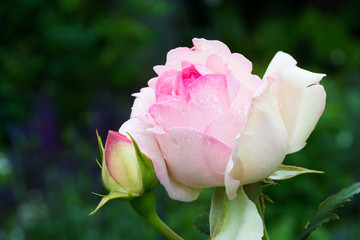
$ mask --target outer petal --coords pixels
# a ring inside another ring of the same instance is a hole
[[[142,88],[139,93],[136,93],[132,95],[136,97],[136,98],[132,107],[132,110],[130,118],[134,118],[143,115],[148,115],[148,110],[151,105],[155,102],[155,91],[152,89],[148,87],[144,88]]]
[[[121,127],[119,131],[120,133],[125,134],[129,132],[138,144],[141,151],[150,158],[153,162],[156,174],[160,182],[165,188],[172,199],[183,201],[191,201],[196,199],[200,193],[201,189],[192,188],[178,182],[173,179],[168,173],[166,165],[161,152],[152,132],[146,130],[152,127],[152,126],[144,123],[136,118],[133,118],[124,123]]]
[[[231,53],[227,46],[223,43],[219,41],[194,38],[193,41],[194,48],[192,49],[185,47],[176,48],[168,52],[167,57],[165,68],[172,68],[177,70],[181,70],[181,64],[184,60],[193,64],[200,64],[205,65],[207,58],[212,54],[216,54],[222,57],[229,56]],[[162,73],[159,71],[159,67],[157,67],[156,71]]]
[[[255,205],[251,200],[250,201],[241,187],[238,191],[238,196],[233,200],[228,200],[223,188],[216,188],[212,200],[210,214],[210,231],[211,239],[222,240],[261,240],[263,233],[263,223]]]
[[[264,78],[270,77],[279,82],[276,95],[280,103],[280,111],[283,117],[289,136],[289,140],[287,153],[292,153],[301,150],[305,145],[307,139],[314,128],[324,110],[326,95],[323,86],[319,85],[319,81],[326,75],[309,72],[296,66],[296,61],[289,55],[280,51],[275,56],[271,62],[264,76]]]
[[[226,170],[225,184],[227,193],[230,199],[233,199],[236,195],[237,186],[257,182],[269,176],[276,171],[285,157],[288,140],[287,132],[283,121],[278,109],[278,102],[272,96],[272,92],[273,86],[269,86],[262,95],[254,98],[250,111],[250,115],[243,131],[236,139],[230,161]]]
[[[230,70],[237,80],[254,92],[261,83],[261,80],[257,76],[251,75],[252,67],[252,63],[246,58],[242,55],[237,53],[231,53],[228,47],[223,43],[219,41],[212,41],[201,39],[194,38],[193,41],[195,49],[195,52],[199,52],[199,54],[207,54],[206,60],[206,65],[218,73],[224,73],[223,67],[216,67],[213,63],[215,59],[219,66],[221,62],[220,59],[222,59],[223,64]],[[217,55],[219,59],[213,56]],[[203,61],[202,64],[205,64]]]
[[[224,186],[224,174],[227,162],[231,154],[231,149],[221,142],[214,138],[201,132],[185,128],[170,128],[167,134],[157,135],[158,141],[170,173],[178,181],[186,185],[196,188],[202,188],[214,186]]]

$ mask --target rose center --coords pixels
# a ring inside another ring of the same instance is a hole
[[[184,85],[187,87],[194,81],[200,77],[201,77],[201,75],[196,69],[193,64],[192,66],[183,69],[181,74]]]

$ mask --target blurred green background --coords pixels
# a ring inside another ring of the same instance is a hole
[[[198,37],[221,40],[233,51],[241,53],[253,62],[254,73],[262,76],[269,62],[278,50],[288,52],[297,59],[300,67],[316,72],[323,72],[328,75],[322,82],[328,94],[326,109],[305,149],[286,158],[285,163],[326,171],[324,175],[305,175],[282,182],[280,186],[269,187],[264,190],[277,204],[267,204],[266,215],[270,238],[277,240],[295,239],[315,212],[318,204],[327,197],[360,178],[360,126],[360,38],[359,1],[302,1],[301,5],[289,1],[267,2],[211,0],[194,1],[188,0],[114,0],[96,1],[74,0],[1,0],[0,5],[0,235],[0,240],[52,239],[164,239],[129,208],[126,202],[112,201],[93,216],[86,216],[101,200],[89,192],[106,193],[101,184],[100,170],[95,161],[99,156],[95,132],[97,128],[104,142],[108,129],[116,130],[128,119],[133,99],[130,95],[146,85],[147,81],[155,75],[151,67],[164,63],[166,54],[170,49],[180,46],[192,47],[191,38]],[[208,239],[195,230],[193,222],[197,215],[209,210],[212,189],[205,190],[197,202],[185,203],[170,200],[160,185],[157,190],[159,215],[186,239]],[[336,240],[359,239],[360,199],[358,195],[339,212],[341,219],[317,230],[310,238]]]

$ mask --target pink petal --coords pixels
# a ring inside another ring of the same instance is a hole
[[[198,60],[200,60],[198,56],[194,51],[189,48],[185,47],[181,47],[170,50],[167,55],[165,67],[166,69],[170,69],[181,70],[182,66],[182,62],[185,61],[193,63],[197,63],[201,62]]]
[[[156,85],[158,80],[158,77],[153,77],[155,78],[151,78],[148,82],[148,86],[152,89],[155,90],[156,89]]]
[[[146,88],[142,88],[139,93],[134,94],[132,95],[137,97],[136,98],[132,107],[131,115],[130,118],[133,118],[144,115],[148,115],[148,110],[151,105],[155,102],[155,91],[152,89],[148,87]]]
[[[208,57],[212,54],[216,54],[222,57],[228,57],[231,53],[227,46],[223,43],[219,41],[193,38],[194,49],[193,50],[189,48],[183,47],[177,48],[169,51],[167,55],[167,59],[165,67],[168,69],[173,68],[171,69],[181,70],[181,64],[184,60],[193,64],[200,64],[205,65]]]
[[[194,38],[193,41],[195,51],[210,53],[209,55],[211,54],[215,54],[221,56],[227,56],[231,54],[231,53],[228,47],[223,43],[219,41],[215,40],[208,40],[201,38]]]
[[[211,54],[207,59],[206,63],[206,67],[215,73],[217,73],[225,75],[226,73],[226,66],[223,58],[215,54]]]
[[[156,136],[167,165],[170,175],[174,177],[180,183],[196,188],[203,188],[213,186],[223,186],[225,169],[231,153],[231,149],[221,142],[216,139],[201,132],[185,128],[170,128],[167,134],[159,135]]]
[[[231,68],[233,72],[237,73],[237,71],[246,72],[251,72],[252,70],[252,63],[245,57],[241,54],[237,53],[233,53],[229,59],[229,65]],[[238,66],[234,68],[233,67],[233,66]]]
[[[167,168],[165,162],[158,144],[152,132],[147,130],[153,126],[146,124],[135,118],[133,118],[124,123],[121,127],[119,132],[125,135],[128,131],[135,140],[139,146],[140,150],[151,159],[154,165],[155,171],[158,178],[160,182],[165,188],[171,198],[176,200],[183,201],[191,201],[196,200],[202,189],[193,188],[180,183],[174,180],[172,176],[168,174]]]
[[[230,107],[229,97],[227,91],[226,81],[223,75],[218,75],[215,74],[211,75],[206,75],[201,77],[195,81],[189,87],[190,100],[188,102],[182,99],[176,99],[171,101],[153,104],[149,109],[149,112],[158,125],[162,126],[164,129],[168,129],[172,127],[186,127],[201,131],[204,131],[206,127],[211,121],[211,120]]]
[[[174,84],[177,80],[178,75],[178,71],[173,70],[169,70],[161,75],[158,79],[156,85],[156,91],[155,89],[156,96],[156,100],[157,102],[162,101],[164,101],[164,99],[167,99],[173,95]]]
[[[230,101],[227,89],[227,84],[225,76],[220,74],[208,74],[210,75],[205,75],[199,78],[195,81],[189,86],[190,99],[190,103],[196,105],[200,105],[208,113],[215,112],[214,114],[218,115],[220,111],[221,112],[227,110],[230,106]],[[215,107],[218,109],[214,111]]]
[[[207,67],[216,73],[226,74],[231,73],[236,80],[240,82],[248,88],[254,92],[261,84],[261,79],[257,76],[251,74],[252,68],[252,63],[242,55],[237,53],[231,53],[226,45],[218,41],[208,41],[204,39],[193,39],[195,48],[199,53],[205,52],[209,55],[206,59],[206,67]]]
[[[153,69],[154,70],[156,74],[160,76],[161,75],[168,70],[167,69],[165,66],[161,65],[156,65],[158,66],[154,66]]]
[[[239,135],[244,127],[245,123],[247,120],[252,99],[252,92],[244,86],[242,86],[232,104],[231,108],[220,115],[214,119],[208,126],[205,131],[205,133],[212,136],[226,144],[228,147],[232,148],[235,140],[235,137]]]
[[[228,90],[228,91],[230,102],[233,102],[234,98],[238,95],[238,92],[242,84],[241,84],[239,80],[235,78],[235,77],[232,73],[228,68],[226,68],[226,72],[225,74],[227,82]]]

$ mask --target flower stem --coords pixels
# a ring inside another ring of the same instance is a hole
[[[265,223],[264,214],[264,210],[262,205],[263,203],[263,198],[260,194],[259,199],[256,203],[256,206],[259,213],[262,218],[263,222],[264,235],[263,236],[262,240],[270,240],[267,230]]]
[[[150,192],[146,193],[141,197],[137,198],[136,198],[130,201],[132,208],[148,222],[168,239],[171,240],[184,240],[178,235],[163,222],[158,216],[156,212],[156,208],[155,195],[153,191]]]

